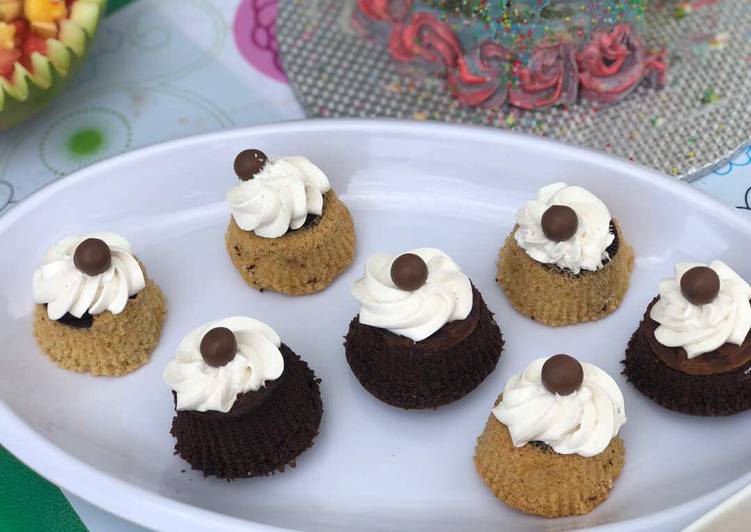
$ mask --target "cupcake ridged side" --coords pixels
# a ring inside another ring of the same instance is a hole
[[[395,345],[387,340],[387,336],[394,334],[382,329],[361,324],[357,315],[352,321],[345,339],[346,357],[354,375],[366,390],[383,402],[403,409],[417,409],[436,408],[460,399],[476,388],[495,369],[503,348],[503,339],[499,328],[478,291],[473,288],[476,303],[479,307],[479,319],[474,332],[454,345],[438,351],[426,351]]]
[[[477,440],[474,460],[476,469],[485,483],[499,500],[522,512],[551,518],[586,514],[607,499],[611,488],[622,470],[625,459],[625,450],[622,440],[615,436],[604,451],[594,457],[584,457],[574,454],[566,455],[558,454],[546,445],[529,443],[521,447],[514,447],[508,429],[491,414],[484,430]]]
[[[166,301],[160,289],[152,280],[147,278],[145,287],[133,299],[129,300],[122,312],[117,315],[107,311],[94,317],[91,328],[77,329],[49,319],[45,305],[36,305],[33,326],[33,332],[41,349],[60,367],[69,370],[103,376],[121,376],[131,372],[148,362],[151,354],[158,344],[166,315]]]
[[[176,438],[175,452],[197,470],[209,475],[228,480],[249,477],[264,476],[289,466],[294,467],[296,458],[311,446],[318,432],[323,412],[319,382],[310,366],[283,343],[280,350],[284,359],[284,372],[278,380],[268,382],[261,390],[241,395],[228,413],[212,412],[177,411],[172,424],[171,434]]]
[[[601,269],[593,272],[585,271],[578,275],[534,261],[514,239],[515,228],[509,235],[500,251],[497,270],[497,279],[513,307],[523,315],[549,326],[561,326],[600,319],[615,311],[620,305],[628,288],[634,261],[634,251],[624,240],[618,223],[613,220],[619,247],[613,258]]]
[[[353,221],[347,208],[331,189],[324,197],[324,208],[322,216],[310,227],[290,232],[280,238],[262,238],[249,231],[242,230],[231,216],[225,238],[226,248],[234,265],[249,285],[260,290],[270,290],[291,295],[305,295],[323,290],[350,265],[354,257],[356,240]]]

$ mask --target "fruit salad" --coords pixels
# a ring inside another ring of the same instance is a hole
[[[77,68],[95,32],[106,0],[0,0],[0,130],[14,125],[37,111],[52,99]]]

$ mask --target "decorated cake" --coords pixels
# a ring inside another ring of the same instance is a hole
[[[640,392],[666,408],[690,415],[719,416],[736,414],[751,408],[751,391],[748,385],[751,359],[751,286],[724,262],[716,260],[707,265],[692,263],[679,263],[675,265],[674,276],[664,279],[659,285],[659,295],[649,304],[641,323],[628,344],[623,373]]]
[[[360,312],[351,322],[345,341],[346,358],[354,375],[366,390],[383,402],[403,409],[434,409],[460,399],[479,386],[496,367],[503,348],[501,332],[479,291],[473,286],[469,278],[450,257],[438,249],[422,248],[396,256],[382,253],[371,256],[366,263],[364,276],[353,284],[352,293],[360,305]]]
[[[59,366],[65,369],[97,375],[118,376],[130,373],[147,362],[158,343],[166,316],[166,302],[161,290],[149,277],[126,239],[114,233],[99,232],[62,239],[51,248],[33,277],[33,294],[36,305],[33,327],[34,334],[41,349]]]
[[[613,312],[619,307],[629,286],[634,260],[634,251],[625,239],[621,227],[601,200],[585,188],[555,182],[540,189],[536,198],[525,203],[517,213],[515,225],[500,251],[497,266],[497,279],[513,307],[522,314],[548,326],[561,326],[600,319]]]
[[[550,518],[586,514],[606,500],[625,463],[625,447],[618,434],[626,419],[623,395],[615,381],[602,369],[564,354],[539,359],[508,380],[489,417],[485,429],[478,439],[474,459],[477,472],[496,497],[508,505],[523,512]]]
[[[663,52],[650,50],[643,39],[645,0],[359,0],[354,22],[366,34],[387,45],[391,56],[399,62],[423,64],[446,77],[449,89],[464,105],[495,107],[506,104],[525,109],[537,109],[559,104],[570,104],[581,98],[605,104],[616,102],[628,94],[646,79],[659,88],[666,83],[666,68]]]
[[[236,269],[250,286],[260,290],[271,290],[289,295],[305,295],[323,290],[350,265],[354,256],[356,239],[353,221],[348,209],[335,193],[325,173],[304,156],[270,158],[258,149],[247,149],[235,158],[234,169],[239,181],[227,191],[227,201],[231,215],[225,238],[227,251]]]
[[[318,379],[308,364],[286,345],[272,328],[264,323],[248,317],[236,316],[205,324],[193,330],[179,344],[176,355],[165,367],[164,380],[171,389],[176,412],[170,433],[176,438],[175,453],[206,476],[214,476],[228,480],[249,477],[264,476],[293,467],[298,456],[310,447],[318,433],[323,411]]]

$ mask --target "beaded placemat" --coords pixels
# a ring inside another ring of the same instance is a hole
[[[280,0],[277,24],[278,41],[287,75],[309,117],[385,117],[437,120],[490,126],[554,138],[562,141],[606,151],[688,180],[699,177],[724,164],[746,146],[751,136],[751,3],[746,0],[694,0],[676,6],[676,2],[651,2],[648,12],[647,42],[653,48],[667,48],[670,65],[668,87],[660,91],[642,86],[617,106],[603,107],[584,101],[565,107],[556,107],[540,111],[526,111],[506,107],[499,110],[464,107],[451,97],[442,80],[432,76],[419,67],[393,62],[383,45],[364,38],[351,23],[356,0]]]

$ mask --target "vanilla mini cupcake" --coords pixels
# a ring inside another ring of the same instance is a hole
[[[226,247],[233,263],[248,284],[260,290],[267,289],[291,295],[305,295],[323,290],[352,263],[355,249],[355,231],[350,213],[331,188],[327,176],[306,158],[301,156],[287,157],[270,160],[260,150],[245,150],[236,157],[234,169],[241,182],[229,189],[227,200],[232,214],[226,234]]]
[[[709,266],[693,263],[679,263],[675,265],[675,274],[659,283],[659,294],[648,306],[642,321],[628,344],[623,373],[640,392],[668,409],[692,415],[717,416],[732,415],[751,408],[751,387],[748,382],[751,368],[751,286],[725,263],[716,259]]]
[[[271,327],[257,320],[245,317],[231,317],[199,327],[187,335],[178,347],[176,357],[167,364],[163,378],[173,391],[176,414],[173,420],[171,432],[176,439],[175,452],[195,469],[220,478],[229,479],[267,475],[294,465],[297,457],[312,445],[319,428],[323,411],[319,387],[320,382],[306,362],[285,345]]]
[[[498,280],[512,305],[522,314],[549,326],[559,326],[599,319],[613,312],[621,303],[627,290],[634,259],[633,250],[624,240],[620,227],[603,202],[587,190],[577,186],[556,183],[540,189],[536,200],[528,201],[518,212],[515,226],[501,250],[498,265]]]
[[[483,433],[478,438],[474,460],[477,471],[497,498],[514,508],[527,513],[549,517],[560,517],[588,513],[605,500],[624,464],[625,452],[623,442],[618,436],[620,428],[626,421],[623,396],[615,381],[605,372],[591,364],[581,363],[566,354],[535,360],[521,373],[510,378],[492,410]]]
[[[449,256],[437,249],[424,248],[400,255],[377,254],[367,260],[364,277],[353,284],[352,293],[360,304],[360,312],[351,322],[345,341],[346,356],[353,373],[365,389],[381,401],[400,408],[435,408],[456,401],[474,390],[495,368],[504,346],[500,330],[479,292],[460,268]]]
[[[147,362],[159,339],[166,314],[166,305],[162,292],[147,276],[144,268],[133,254],[130,244],[121,236],[111,233],[94,233],[67,238],[52,247],[33,277],[33,292],[36,305],[33,330],[41,349],[57,364],[66,369],[98,375],[118,376],[131,372]]]

